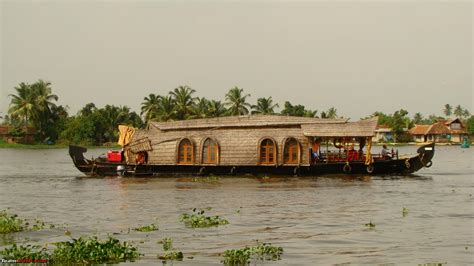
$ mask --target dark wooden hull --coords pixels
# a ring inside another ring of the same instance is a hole
[[[119,175],[130,176],[162,176],[185,175],[252,175],[282,175],[315,176],[325,174],[368,174],[372,175],[379,174],[409,174],[432,165],[431,161],[434,155],[434,143],[420,147],[418,150],[418,155],[408,158],[383,160],[375,160],[371,168],[361,161],[351,162],[340,162],[318,163],[308,166],[264,166],[260,165],[250,166],[190,165],[137,165],[121,163],[109,162],[101,160],[89,160],[84,158],[83,154],[87,149],[75,146],[70,146],[69,151],[71,157],[78,170],[89,176],[115,176]]]

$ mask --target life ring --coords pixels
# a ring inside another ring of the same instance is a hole
[[[432,165],[432,161],[431,160],[427,162],[424,166],[427,168],[431,167]]]
[[[367,173],[372,174],[374,170],[374,165],[372,164],[368,165],[367,165],[366,169]]]
[[[349,164],[350,163],[346,163],[343,168],[343,172],[347,174],[351,173],[352,168],[351,167]]]
[[[405,161],[405,165],[408,170],[411,166],[409,160],[410,159],[406,159]]]

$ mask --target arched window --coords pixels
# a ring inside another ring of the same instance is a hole
[[[270,139],[263,139],[260,145],[260,164],[275,164],[276,162],[276,145],[274,141]]]
[[[283,153],[284,157],[283,160],[285,164],[297,164],[299,163],[300,153],[300,146],[297,140],[293,138],[290,138],[285,141],[284,151]]]
[[[217,164],[218,162],[218,158],[219,154],[218,149],[218,143],[214,140],[209,138],[204,141],[203,145],[202,154],[202,163],[207,164]]]
[[[180,142],[178,150],[178,164],[193,164],[194,162],[194,148],[192,142],[188,139],[184,139]]]

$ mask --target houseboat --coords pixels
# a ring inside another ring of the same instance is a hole
[[[377,117],[350,123],[347,119],[326,119],[270,115],[249,115],[165,122],[151,122],[147,129],[136,129],[119,125],[121,151],[111,151],[105,156],[94,159],[85,158],[86,147],[69,146],[69,153],[76,167],[86,175],[112,176],[116,175],[131,176],[149,176],[182,174],[189,175],[243,175],[247,174],[258,175],[291,175],[308,176],[333,173],[358,174],[384,174],[395,173],[404,174],[411,173],[432,165],[431,160],[434,154],[434,143],[421,146],[414,156],[401,158],[395,150],[376,155],[372,150],[372,140],[377,124]]]

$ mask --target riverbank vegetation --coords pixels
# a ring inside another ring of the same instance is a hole
[[[278,112],[280,105],[273,100],[271,96],[257,98],[255,104],[250,103],[250,94],[245,93],[244,88],[232,87],[224,96],[224,101],[209,99],[197,96],[197,91],[188,86],[180,86],[162,95],[152,93],[144,97],[139,114],[124,106],[106,105],[100,108],[93,103],[87,103],[74,115],[70,114],[67,106],[58,105],[59,95],[53,94],[52,83],[43,80],[39,80],[32,84],[22,82],[13,88],[15,92],[9,95],[11,102],[7,114],[2,117],[2,123],[8,130],[7,134],[14,141],[33,142],[37,144],[57,144],[61,147],[70,144],[76,144],[88,146],[116,142],[118,135],[117,125],[122,124],[144,129],[153,121],[168,121],[218,117],[234,115],[263,114],[276,114],[294,116],[329,118],[342,118],[335,107],[324,110],[310,109],[302,105],[285,101]],[[444,117],[434,115],[424,116],[419,112],[410,117],[408,111],[401,109],[396,111],[392,114],[386,114],[382,112],[375,112],[367,117],[379,116],[379,125],[386,125],[393,129],[398,143],[412,140],[405,132],[416,124],[431,124],[439,120],[448,118],[453,115],[465,119],[469,134],[474,134],[474,118],[468,110],[457,104],[456,108],[447,103],[443,108]],[[0,143],[0,147],[20,148],[24,146],[11,146],[7,143]],[[47,146],[32,146],[29,148],[44,148]]]

